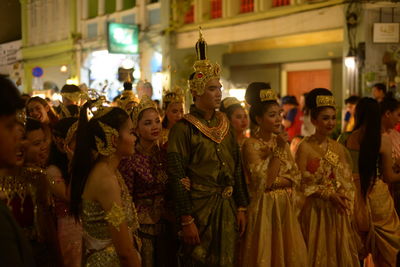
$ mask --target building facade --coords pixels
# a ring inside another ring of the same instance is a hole
[[[343,55],[346,48],[344,44],[346,39],[345,21],[343,11],[345,6],[341,0],[316,1],[290,0],[216,0],[208,1],[194,0],[191,5],[176,8],[186,8],[186,14],[182,22],[178,16],[172,17],[177,23],[175,38],[172,46],[176,48],[172,62],[189,62],[184,71],[177,72],[172,79],[176,83],[183,81],[191,71],[191,65],[194,59],[194,45],[198,37],[198,28],[201,24],[204,37],[208,43],[209,58],[220,63],[223,67],[222,77],[224,82],[225,94],[234,95],[242,99],[244,95],[244,90],[251,81],[262,81],[267,82],[282,95],[290,94],[298,97],[303,93],[315,87],[325,87],[334,90],[337,97],[341,99],[345,91],[343,87],[342,78],[344,69],[343,60]]]
[[[33,90],[50,89],[54,89],[62,87],[68,80],[75,81],[78,79],[77,58],[75,49],[75,45],[80,36],[77,30],[77,0],[21,0],[22,24],[22,56],[24,63],[24,76],[23,85],[25,93]],[[34,69],[42,71],[35,72]]]
[[[118,67],[134,68],[135,81],[145,80],[153,83],[154,98],[161,98],[162,87],[164,82],[162,73],[163,41],[162,30],[168,26],[168,18],[164,18],[160,2],[152,0],[22,0],[22,55],[24,62],[24,90],[28,92],[39,89],[44,89],[51,84],[59,88],[66,83],[85,84],[90,88],[97,89],[111,98],[117,95],[122,86],[122,82],[118,78]],[[117,54],[108,52],[108,40],[107,31],[109,23],[116,23],[132,25],[137,25],[139,31],[138,38],[138,53],[121,53]],[[38,67],[42,70],[43,75],[37,78],[34,70]]]

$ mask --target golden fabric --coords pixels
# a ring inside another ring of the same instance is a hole
[[[367,249],[372,255],[375,266],[379,267],[382,266],[396,266],[396,256],[400,249],[400,222],[394,207],[393,199],[389,192],[388,185],[378,178],[368,195],[367,204],[370,215],[370,230],[368,233],[366,243]]]
[[[82,221],[84,241],[86,250],[84,260],[85,266],[100,266],[115,267],[120,266],[120,262],[113,245],[108,227],[109,224],[106,218],[112,212],[112,208],[107,214],[98,202],[82,199]],[[139,226],[135,207],[130,196],[122,177],[118,174],[118,180],[121,187],[121,193],[122,207],[129,230],[132,234],[133,242],[135,241],[138,248],[138,239],[136,236],[136,232]],[[115,227],[116,220],[112,220]],[[122,222],[120,220],[119,226]]]
[[[244,239],[243,250],[243,266],[265,267],[270,266],[307,266],[306,248],[297,217],[297,209],[295,201],[296,185],[298,185],[300,178],[300,173],[292,157],[288,146],[280,155],[281,165],[278,176],[271,186],[267,186],[267,170],[271,157],[263,158],[264,151],[268,146],[272,151],[276,150],[276,136],[274,135],[268,143],[252,138],[245,141],[242,150],[244,162],[244,167],[249,177],[249,191],[251,199],[248,209],[248,224]]]
[[[17,221],[23,229],[23,231],[28,239],[33,240],[42,241],[45,235],[44,233],[46,226],[42,224],[44,213],[48,208],[47,204],[50,205],[50,196],[45,189],[44,181],[46,180],[45,176],[46,174],[43,169],[30,167],[24,167],[19,170],[18,174],[11,176],[0,176],[0,192],[1,198],[4,198],[7,205],[14,214],[14,216],[19,213]],[[22,215],[24,212],[24,202],[29,197],[31,198],[33,206],[33,227],[27,225],[26,216]],[[15,207],[13,207],[11,201],[17,199],[20,204],[20,210],[14,211]]]
[[[333,192],[340,192],[346,195],[350,200],[351,208],[354,204],[354,186],[352,181],[351,168],[348,163],[351,162],[350,158],[338,156],[342,153],[346,155],[344,148],[336,142],[329,140],[327,150],[324,155],[309,145],[309,149],[313,149],[320,157],[309,159],[307,163],[307,170],[302,172],[302,185],[306,198],[304,205],[299,218],[304,238],[307,246],[309,265],[317,267],[359,266],[358,252],[360,245],[359,239],[354,228],[352,220],[352,215],[353,209],[347,214],[341,214],[328,198],[329,194]],[[308,142],[309,138],[305,138],[304,142]]]

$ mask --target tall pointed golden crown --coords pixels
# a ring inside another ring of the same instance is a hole
[[[205,86],[209,80],[214,79],[220,79],[220,75],[221,69],[217,63],[213,63],[207,59],[207,44],[203,37],[201,27],[199,29],[199,39],[196,44],[195,49],[196,47],[197,61],[193,64],[194,72],[188,82],[191,93],[195,93],[198,95],[202,95],[204,92]]]

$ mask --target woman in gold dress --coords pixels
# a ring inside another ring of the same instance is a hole
[[[389,267],[396,266],[396,256],[400,248],[400,222],[394,206],[394,202],[389,190],[387,183],[396,182],[400,181],[400,174],[393,171],[392,149],[392,145],[389,138],[383,134],[381,137],[381,120],[378,103],[375,99],[365,97],[361,99],[357,105],[355,114],[356,122],[355,130],[344,141],[354,161],[353,174],[357,187],[355,220],[367,253],[371,253],[374,265],[378,267]],[[370,261],[367,261],[367,266],[370,266]]]
[[[250,112],[250,118],[259,128],[257,135],[246,140],[242,148],[243,159],[245,172],[249,178],[249,191],[251,199],[248,209],[248,225],[245,235],[242,266],[266,267],[271,266],[277,267],[282,266],[307,266],[306,248],[298,220],[294,199],[296,188],[300,180],[300,173],[291,155],[286,134],[282,132],[282,124],[281,110],[277,102],[275,92],[265,83],[251,83],[246,92],[246,101],[251,105]]]
[[[89,103],[82,108],[78,125],[76,146],[72,163],[71,196],[71,212],[82,219],[84,245],[85,249],[83,266],[132,266],[137,267],[141,265],[138,250],[138,244],[135,233],[138,227],[138,222],[135,208],[118,168],[121,159],[133,153],[135,138],[132,122],[126,112],[119,108],[104,107],[100,105],[96,106],[96,112],[90,120],[87,119],[87,110]]]
[[[296,154],[296,161],[302,174],[302,186],[306,199],[300,215],[300,222],[304,238],[307,246],[309,266],[323,266],[327,267],[348,266],[359,266],[357,236],[352,223],[352,212],[354,191],[349,158],[344,147],[329,137],[336,126],[336,112],[334,99],[329,89],[318,88],[313,90],[307,95],[306,104],[310,109],[311,120],[316,128],[315,134],[305,138],[300,144]]]

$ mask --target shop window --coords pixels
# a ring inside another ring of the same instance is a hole
[[[184,19],[184,23],[187,24],[193,23],[194,21],[194,5],[191,5],[191,6],[185,15]]]
[[[161,17],[160,10],[158,7],[157,9],[153,9],[148,11],[149,17],[149,24],[152,25],[160,24],[160,19]]]
[[[97,17],[98,13],[98,0],[88,0],[88,18],[92,18]]]
[[[211,0],[211,18],[213,19],[217,18],[221,18],[222,16],[222,0]]]
[[[244,13],[253,12],[254,10],[254,0],[241,0],[240,11],[240,13]]]
[[[88,39],[94,38],[97,37],[97,23],[91,23],[87,25],[87,35]]]
[[[135,7],[136,3],[136,0],[123,0],[123,10],[129,9]]]
[[[122,17],[122,23],[127,24],[135,24],[135,14],[130,14],[132,15],[129,15]]]
[[[277,7],[290,5],[290,0],[273,0],[272,5],[273,7]]]
[[[108,14],[114,13],[116,10],[116,0],[106,0],[105,3],[105,13]]]

